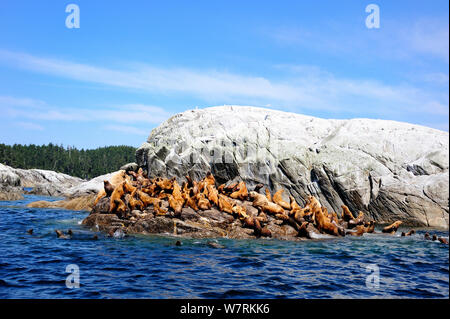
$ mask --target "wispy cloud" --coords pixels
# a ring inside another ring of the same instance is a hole
[[[22,69],[74,80],[116,87],[137,89],[142,91],[163,94],[182,94],[201,98],[210,103],[229,103],[265,105],[279,105],[295,111],[316,110],[340,111],[357,113],[362,111],[379,115],[406,112],[439,114],[448,115],[448,93],[444,95],[406,84],[390,85],[371,79],[352,79],[337,77],[314,66],[290,66],[292,72],[286,79],[277,81],[259,76],[250,76],[212,70],[200,70],[181,68],[160,68],[145,64],[128,64],[126,69],[120,70],[77,63],[64,60],[46,58],[2,50],[0,54],[0,63]],[[78,120],[83,121],[108,118],[117,122],[128,123],[134,122],[159,123],[169,116],[161,108],[138,105],[129,105],[101,110],[65,109],[64,112],[56,108],[47,107],[44,112],[36,112],[27,116],[41,119]],[[279,65],[275,67],[289,68],[289,65]],[[21,112],[16,109],[9,112]]]
[[[19,128],[30,130],[43,130],[44,128],[41,124],[46,121],[52,122],[93,122],[102,125],[105,129],[118,131],[129,134],[147,135],[149,132],[149,126],[157,125],[169,118],[173,114],[158,107],[139,104],[119,105],[108,107],[93,107],[92,109],[80,108],[65,108],[52,106],[43,101],[26,98],[20,98],[8,96],[0,96],[0,108],[2,111],[2,117],[14,120],[21,119],[15,123]],[[146,128],[139,128],[135,125],[142,125]]]
[[[263,35],[280,45],[302,47],[307,50],[316,51],[320,53],[326,52],[328,54],[347,57],[352,56],[361,59],[372,58],[402,61],[406,58],[409,60],[424,56],[437,59],[448,64],[449,60],[449,21],[436,18],[423,18],[403,21],[384,19],[381,28],[375,31],[367,29],[362,22],[359,28],[351,27],[333,22],[326,24],[317,25],[316,29],[306,28],[300,25],[283,25],[262,30]],[[324,29],[331,32],[323,32]]]
[[[128,134],[143,135],[148,135],[149,133],[150,132],[143,129],[140,129],[133,126],[117,125],[107,125],[103,127],[103,128],[107,130],[115,131]]]
[[[44,129],[45,128],[41,125],[35,123],[29,122],[25,122],[21,121],[19,122],[15,122],[14,124],[19,127],[26,130],[32,130],[43,131]]]

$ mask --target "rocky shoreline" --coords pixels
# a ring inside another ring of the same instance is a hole
[[[180,187],[176,180],[162,178],[148,179],[141,168],[137,173],[133,171],[120,171],[109,180],[104,182],[104,189],[99,192],[90,215],[82,221],[83,225],[105,232],[112,236],[117,232],[125,234],[162,234],[193,238],[215,238],[220,237],[236,239],[263,238],[267,237],[283,240],[299,240],[329,238],[348,236],[361,236],[365,233],[375,233],[375,222],[361,212],[355,217],[344,204],[342,214],[330,213],[313,197],[308,198],[306,207],[300,207],[291,196],[289,203],[282,198],[282,190],[272,194],[262,185],[258,185],[253,191],[249,191],[244,183],[229,183],[218,185],[211,173],[198,182],[187,177]],[[398,221],[382,229],[384,234],[394,234],[402,223]],[[260,193],[265,189],[265,194]]]

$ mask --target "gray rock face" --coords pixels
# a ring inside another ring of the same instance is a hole
[[[381,224],[400,219],[411,225],[449,228],[449,133],[421,126],[392,121],[364,119],[340,120],[329,120],[267,109],[237,106],[225,106],[189,111],[175,115],[153,131],[147,141],[136,152],[137,165],[148,170],[150,177],[161,176],[181,178],[187,174],[196,179],[203,178],[207,171],[211,171],[220,182],[241,178],[251,187],[258,183],[263,183],[273,191],[284,187],[286,200],[290,193],[303,205],[308,195],[316,196],[329,210],[341,212],[341,205],[345,203],[355,214],[360,209]]]
[[[27,187],[32,187],[33,189],[30,193],[42,195],[55,196],[61,196],[65,194],[68,189],[84,181],[81,179],[64,174],[46,170],[34,169],[24,170],[26,169],[17,169],[1,164],[0,165],[0,182],[1,188],[5,189],[5,193],[22,193],[22,188]]]

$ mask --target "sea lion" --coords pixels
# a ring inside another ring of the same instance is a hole
[[[359,211],[359,216],[358,214],[357,218],[354,218],[348,221],[348,228],[352,228],[358,225],[362,225],[364,222],[364,213],[361,211]]]
[[[350,211],[346,205],[341,205],[342,210],[342,218],[345,222],[349,222],[349,221],[354,219],[353,215]]]
[[[218,191],[215,187],[214,185],[207,185],[206,189],[207,189],[208,194],[207,196],[209,201],[211,202],[218,207],[219,206],[219,202],[218,195],[219,195]]]
[[[406,232],[405,236],[410,236],[414,234],[415,234],[415,230],[413,229],[411,229],[407,234]]]
[[[174,211],[175,215],[177,215],[181,214],[183,206],[184,200],[181,202],[175,198],[171,193],[170,195],[169,193],[168,198],[169,207]]]
[[[128,182],[130,181],[125,181],[123,188],[124,188],[125,193],[130,193],[130,194],[134,191],[138,189],[130,184],[132,183]]]
[[[291,210],[291,205],[285,201],[283,200],[282,195],[284,191],[284,189],[280,189],[273,195],[272,200],[272,201],[280,206],[284,209],[289,210]]]
[[[369,222],[364,224],[365,228],[365,232],[368,233],[374,233],[375,227],[375,221],[369,221]]]
[[[260,208],[263,212],[273,214],[273,215],[278,214],[285,214],[284,209],[280,206],[272,202],[269,202],[266,196],[262,195],[253,191],[249,194],[250,197],[253,201],[252,205],[255,207]]]
[[[211,209],[212,205],[211,204],[204,194],[199,192],[196,196],[195,194],[195,199],[197,203],[198,208],[202,210],[206,210]]]
[[[214,177],[211,172],[207,172],[205,179],[206,185],[213,186],[215,186],[216,182],[216,181]]]
[[[66,235],[65,236],[63,232],[59,230],[55,230],[55,232],[57,236],[57,238],[67,239],[68,237]]]
[[[145,193],[142,191],[137,190],[137,194],[139,199],[141,200],[144,205],[144,207],[146,207],[150,205],[153,205],[160,202],[160,199],[152,197],[146,193]]]
[[[355,229],[355,231],[348,231],[347,230],[346,235],[357,236],[361,236],[365,233],[365,229],[364,225],[357,225]]]
[[[258,194],[260,190],[260,189],[264,187],[264,185],[260,183],[255,186],[253,191],[257,192]]]
[[[177,246],[181,246],[182,245],[181,241],[177,240],[175,244]]]
[[[238,218],[243,219],[247,218],[248,217],[247,212],[245,207],[239,205],[235,205],[232,209],[233,212],[238,215]]]
[[[31,228],[32,229],[28,229],[27,232],[28,234],[32,235],[33,233],[33,229]]]
[[[437,236],[435,235],[437,234],[433,234],[432,239],[434,241],[438,240]]]
[[[117,204],[121,202],[123,197],[125,193],[124,188],[126,181],[124,181],[119,184],[119,185],[115,187],[111,195],[110,199],[110,203],[109,212],[113,212],[116,210],[117,206]]]
[[[270,192],[268,188],[266,188],[265,191],[266,197],[268,202],[272,202],[272,197]]]
[[[290,202],[290,210],[289,215],[296,215],[294,214],[301,210],[301,207],[298,205],[293,196],[289,196]]]
[[[402,221],[396,221],[390,225],[383,228],[382,232],[385,233],[393,234],[397,231],[398,227],[402,224]]]
[[[161,209],[160,202],[161,201],[154,203],[153,208],[154,206],[155,215],[158,216],[164,216],[166,215],[168,211],[162,208]]]
[[[223,212],[226,212],[230,214],[233,214],[233,210],[232,209],[234,205],[234,203],[232,200],[225,196],[221,194],[219,194],[219,210]]]
[[[144,208],[144,204],[140,199],[136,199],[135,196],[137,192],[137,187],[130,195],[128,204],[131,210],[135,210],[137,209],[142,211]]]
[[[340,234],[338,227],[336,225],[332,224],[328,218],[324,213],[322,209],[318,209],[315,213],[315,219],[317,228],[319,231],[327,233],[332,235],[339,236]],[[324,210],[325,210],[326,213],[326,207]]]
[[[437,239],[442,243],[448,245],[448,240],[446,238],[440,237]]]
[[[126,213],[128,212],[128,207],[123,200],[119,199],[115,199],[114,201],[115,209],[115,213],[116,213],[121,217],[126,217]]]
[[[424,234],[424,239],[429,240],[431,240],[430,234],[428,232]]]
[[[238,185],[236,190],[232,193],[230,195],[231,198],[235,199],[246,200],[248,197],[248,191],[246,185],[242,180]]]

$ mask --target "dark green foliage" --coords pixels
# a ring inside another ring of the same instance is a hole
[[[79,150],[73,147],[67,147],[59,146],[51,144],[39,146],[34,144],[28,145],[14,144],[13,146],[0,144],[0,163],[16,168],[30,169],[33,168],[51,170],[86,179],[91,178],[118,170],[124,164],[135,161],[135,148],[128,146],[111,146],[88,150],[83,149]]]

